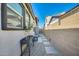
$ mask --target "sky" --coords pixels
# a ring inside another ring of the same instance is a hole
[[[31,4],[32,6],[33,11],[35,15],[36,16],[37,16],[39,20],[39,24],[38,22],[40,28],[43,28],[44,27],[45,19],[47,16],[56,16],[58,14],[66,12],[71,9],[77,5],[79,4],[75,3],[33,3]]]

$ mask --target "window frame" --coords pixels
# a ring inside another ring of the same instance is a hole
[[[21,19],[21,27],[20,28],[16,28],[15,26],[15,28],[11,28],[7,27],[7,19],[8,21],[7,16],[7,3],[2,3],[1,6],[1,18],[2,22],[1,20],[2,30],[23,30],[24,28],[24,14],[22,14],[23,17],[23,19]],[[19,3],[22,8],[22,13],[24,12],[24,7]],[[12,9],[11,8],[11,10],[12,10]],[[16,13],[16,12],[15,11],[15,13]]]

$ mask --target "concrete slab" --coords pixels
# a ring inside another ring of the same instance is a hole
[[[43,42],[48,42],[48,39],[43,39]]]
[[[42,43],[43,41],[41,40],[43,39],[39,37],[38,39],[38,43]]]
[[[48,46],[50,47],[45,47],[46,53],[47,54],[57,54],[57,50],[56,52],[55,48]]]
[[[43,42],[44,45],[50,45],[50,43],[48,42]]]

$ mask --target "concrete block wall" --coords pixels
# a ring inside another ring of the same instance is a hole
[[[79,55],[79,29],[59,29],[55,30],[48,30],[44,31],[45,34],[48,39],[52,39],[51,40],[52,45],[53,45],[64,55]]]

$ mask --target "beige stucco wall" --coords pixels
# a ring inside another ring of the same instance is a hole
[[[71,15],[63,19],[61,19],[61,23],[60,28],[79,28],[79,12],[76,13]]]
[[[49,26],[45,27],[45,30],[54,29],[58,29],[59,27],[58,22],[56,22],[56,23],[48,25]]]
[[[47,29],[45,30],[50,29],[62,29],[75,28],[79,28],[79,12],[76,13],[62,19],[59,20],[61,20],[60,23],[61,23],[60,26],[58,22],[57,22],[53,24],[48,25],[48,27],[44,29]]]

